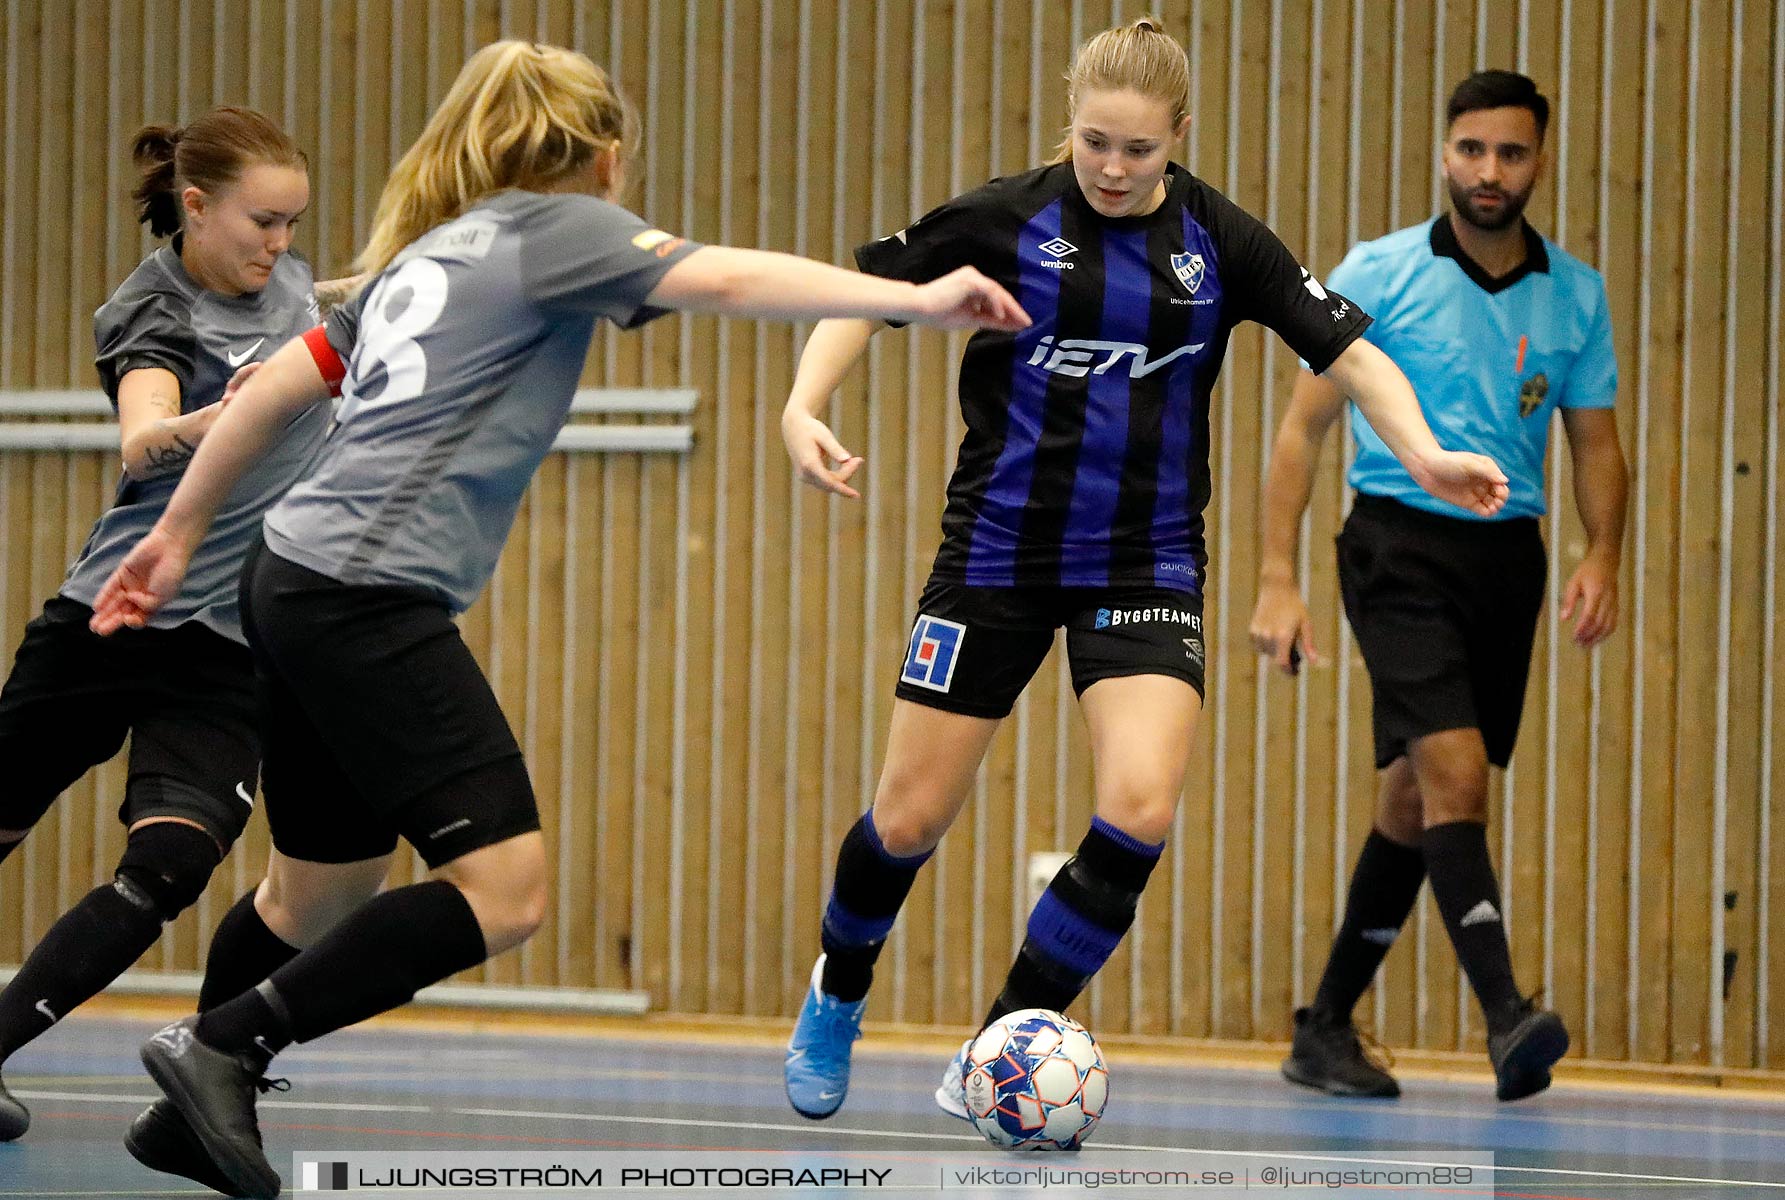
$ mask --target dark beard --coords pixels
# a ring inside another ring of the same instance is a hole
[[[1503,191],[1497,193],[1504,199],[1501,211],[1496,214],[1484,214],[1477,210],[1471,198],[1470,190],[1461,187],[1447,178],[1446,182],[1455,212],[1465,221],[1474,227],[1485,232],[1496,232],[1507,228],[1519,222],[1531,195],[1531,188],[1520,194]]]

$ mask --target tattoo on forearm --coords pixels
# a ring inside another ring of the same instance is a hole
[[[169,429],[165,422],[158,422],[155,428],[157,432],[168,435],[173,445],[162,445],[150,444],[144,448],[143,456],[146,468],[145,477],[157,477],[183,470],[195,455],[197,447]]]
[[[180,415],[180,400],[177,393],[160,390],[149,392],[147,399],[148,403],[168,417],[175,417]]]

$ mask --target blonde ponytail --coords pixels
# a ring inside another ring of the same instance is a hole
[[[636,140],[637,118],[604,72],[585,56],[560,47],[510,40],[487,45],[470,58],[418,138],[393,169],[381,194],[368,243],[356,262],[357,272],[380,272],[403,248],[433,227],[457,217],[487,195],[508,188],[544,190],[585,169],[598,154],[612,150],[624,157]]]

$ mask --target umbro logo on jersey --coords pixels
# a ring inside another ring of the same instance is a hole
[[[1046,268],[1060,270],[1073,270],[1077,264],[1061,261],[1067,256],[1077,252],[1078,247],[1062,238],[1057,237],[1039,245],[1037,249],[1052,257],[1041,261],[1040,265]]]
[[[1124,358],[1129,359],[1130,378],[1143,378],[1181,356],[1195,354],[1204,349],[1204,343],[1184,345],[1158,358],[1149,358],[1149,348],[1143,344],[1089,339],[1056,339],[1049,335],[1042,338],[1027,364],[1055,374],[1082,377],[1092,373],[1105,374]]]
[[[1501,922],[1501,915],[1489,900],[1483,899],[1463,916],[1459,923],[1459,927],[1468,927],[1479,924]]]
[[[227,351],[225,356],[228,363],[232,368],[242,366],[249,358],[262,344],[266,340],[262,337],[245,349],[238,353]]]

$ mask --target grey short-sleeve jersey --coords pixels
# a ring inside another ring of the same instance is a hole
[[[152,252],[95,314],[96,366],[104,389],[116,410],[120,383],[131,370],[154,367],[170,370],[179,381],[183,415],[217,402],[234,372],[248,362],[261,360],[320,321],[311,268],[296,252],[282,255],[262,291],[229,298],[203,289],[186,273],[178,253],[171,245]],[[167,628],[195,620],[232,639],[242,642],[237,595],[240,567],[268,509],[313,462],[327,432],[327,413],[313,409],[294,421],[272,452],[249,471],[231,492],[207,536],[195,552],[180,594],[151,618],[152,626]],[[63,596],[91,605],[104,581],[162,514],[181,477],[175,474],[140,483],[122,476],[113,506],[99,519],[60,590]]]
[[[669,268],[699,247],[654,229],[628,211],[590,196],[509,191],[497,194],[417,240],[327,322],[328,338],[349,364],[336,428],[314,470],[266,518],[267,543],[280,556],[345,583],[395,585],[425,590],[456,612],[469,608],[491,576],[525,490],[567,416],[598,318],[632,329],[662,313],[644,301]]]

